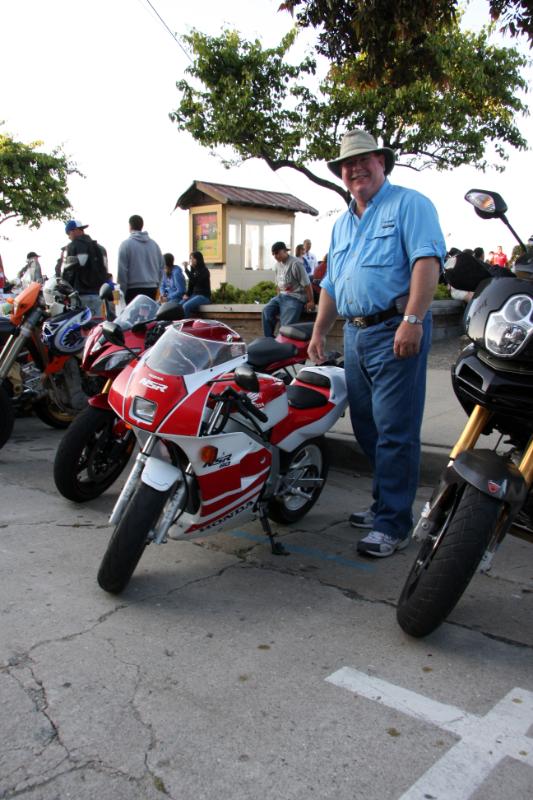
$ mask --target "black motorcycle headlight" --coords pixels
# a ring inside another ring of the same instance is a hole
[[[485,345],[489,352],[501,357],[514,357],[520,352],[533,334],[533,298],[528,295],[515,295],[507,300],[505,304],[499,311],[491,313],[488,318],[485,330]]]
[[[95,361],[91,368],[94,371],[115,371],[123,368],[132,361],[133,357],[132,353],[127,350],[120,350],[108,355],[106,355]],[[135,348],[134,353],[140,353],[140,348]]]

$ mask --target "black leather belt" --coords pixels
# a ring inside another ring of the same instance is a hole
[[[360,316],[348,317],[346,318],[349,324],[362,328],[366,328],[380,323],[395,316],[401,315],[396,306],[389,308],[389,309],[365,316]]]

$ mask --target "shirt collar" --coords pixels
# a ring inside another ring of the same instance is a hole
[[[387,177],[384,182],[374,196],[368,201],[367,208],[374,205],[379,205],[391,189],[391,185]],[[353,216],[356,216],[356,203],[355,198],[352,198],[349,205],[349,209]]]

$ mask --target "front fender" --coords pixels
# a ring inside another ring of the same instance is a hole
[[[181,477],[181,470],[165,461],[154,457],[149,457],[146,462],[141,477],[142,482],[158,491],[165,492]]]
[[[460,478],[461,482],[470,484],[488,496],[506,503],[511,507],[512,512],[519,509],[526,500],[528,488],[521,473],[515,465],[491,450],[469,450],[461,453],[450,466],[447,471],[451,478],[454,473]]]

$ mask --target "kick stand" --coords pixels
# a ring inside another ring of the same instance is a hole
[[[276,541],[272,532],[266,511],[266,507],[264,504],[260,504],[258,510],[259,516],[264,533],[270,540],[272,554],[277,555],[291,555],[285,547],[280,541]]]

